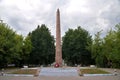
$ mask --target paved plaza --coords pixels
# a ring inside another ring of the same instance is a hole
[[[0,80],[120,80],[120,69],[117,69],[118,75],[116,76],[78,76],[76,73],[76,68],[70,68],[61,70],[60,68],[55,68],[51,70],[51,68],[44,68],[42,69],[41,70],[41,71],[38,77],[26,76],[0,76]],[[107,69],[103,68],[103,69],[112,73],[114,73],[114,69]],[[62,74],[63,71],[64,74],[63,75]],[[60,76],[58,75],[62,75]],[[57,74],[58,73],[60,74]]]
[[[77,76],[73,76],[71,77],[70,75],[69,77],[61,76],[63,77],[57,76],[52,77],[54,76],[46,76],[32,77],[17,77],[13,76],[15,77],[11,76],[0,76],[0,80],[120,80],[120,76],[93,76],[89,77],[91,76],[87,77],[88,76],[83,77]]]

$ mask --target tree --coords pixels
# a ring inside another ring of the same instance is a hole
[[[3,23],[0,23],[0,65],[1,69],[3,67],[7,67],[8,64],[15,64],[17,66],[22,66],[26,60],[27,59],[28,59],[29,54],[31,50],[31,43],[29,37],[26,37],[25,40],[24,40],[22,35],[20,35],[16,34],[16,32],[12,30],[9,26]]]
[[[38,26],[37,29],[36,29],[33,31],[32,32],[30,35],[31,43],[32,41],[32,47],[33,45],[32,51],[30,55],[30,58],[31,64],[37,64],[44,65],[51,64],[54,60],[54,55],[55,49],[54,42],[54,38],[55,37],[51,36],[51,34],[49,30],[46,26],[47,25],[40,25],[42,26]]]
[[[91,59],[91,54],[89,50],[87,48],[88,45],[91,44],[92,40],[90,34],[85,30],[80,27],[78,27],[78,28],[74,30],[72,29],[70,29],[66,32],[64,37],[63,38],[63,42],[62,46],[63,50],[63,57],[68,64],[69,65],[79,64],[88,65],[90,63]]]
[[[23,42],[22,52],[21,56],[23,65],[24,64],[29,64],[29,60],[30,54],[32,50],[32,43],[30,39],[30,35],[26,36],[26,37]]]
[[[113,63],[113,65],[111,66],[118,68],[120,68],[120,23],[115,26],[116,30],[115,32],[116,36],[116,41],[114,41],[115,45],[115,47],[113,51],[113,54],[111,55],[111,59]]]
[[[7,64],[11,62],[11,54],[13,47],[11,42],[13,41],[13,36],[14,38],[15,32],[13,30],[8,27],[9,26],[3,23],[0,23],[0,63],[1,67],[3,67],[7,66]]]
[[[23,39],[23,37],[19,35],[16,35],[14,43],[18,44],[16,45],[15,46],[13,58],[14,61],[12,62],[16,64],[16,66],[23,67],[21,66],[29,64],[29,60],[28,62],[30,55],[31,50],[32,52],[32,45],[29,34],[28,37],[27,35],[25,39]]]
[[[95,59],[96,65],[99,67],[109,67],[120,68],[120,53],[119,55],[120,51],[119,52],[120,48],[120,24],[119,24],[115,26],[116,30],[110,30],[107,34],[103,39],[101,38],[100,37],[100,32],[99,32],[95,35],[95,39],[94,40],[91,48],[92,54],[92,58]]]
[[[93,41],[91,48],[92,53],[92,57],[95,61],[96,65],[99,67],[105,67],[106,58],[103,53],[103,39],[100,38],[101,30],[99,33],[98,31],[96,35],[95,33],[95,39]]]
[[[16,32],[11,29],[10,28],[9,26],[3,23],[0,23],[0,63],[1,67],[7,67],[7,64],[11,64],[14,60],[15,61],[14,59],[18,58],[16,59],[20,58],[19,53],[21,49],[20,43],[21,45],[22,43],[22,36],[16,35],[18,34],[14,33]]]
[[[105,43],[104,41],[104,49],[105,47],[104,52],[105,56],[107,57],[108,63],[112,63],[111,64],[110,66],[120,68],[120,50],[119,52],[120,48],[120,24],[118,24],[114,27],[116,28],[115,32],[114,30],[110,30],[104,39]]]
[[[22,67],[23,64],[21,64],[21,60],[22,60],[21,54],[23,53],[22,48],[23,50],[23,36],[21,35],[15,34],[13,38],[13,42],[10,43],[13,45],[12,56],[11,57],[13,65],[14,64],[18,67]]]

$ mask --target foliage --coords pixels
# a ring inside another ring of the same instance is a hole
[[[80,27],[76,28],[78,29],[72,30],[74,29],[69,29],[65,34],[65,36],[63,38],[63,46],[62,44],[63,52],[63,57],[68,64],[68,65],[72,65],[79,64],[88,65],[90,63],[91,59],[91,54],[89,50],[87,48],[88,45],[91,44],[92,40],[91,37],[88,32]]]
[[[14,41],[15,33],[12,29],[10,29],[8,25],[1,23],[0,24],[0,63],[1,67],[7,66],[8,63],[12,62],[12,59],[10,58],[14,57],[12,55],[15,48],[15,46],[13,45],[15,45]]]
[[[120,68],[120,24],[117,24],[114,30],[111,29],[106,35],[105,37],[101,38],[101,32],[97,32],[95,35],[95,39],[94,37],[93,41],[88,31],[79,27],[76,29],[69,29],[65,34],[63,37],[62,49],[63,51],[63,58],[68,65],[72,65],[79,64],[86,65],[94,63],[99,67],[109,67]],[[0,23],[0,68],[5,67],[7,67],[8,64],[14,64],[17,66],[21,66],[29,64],[36,64],[45,65],[50,64],[54,61],[55,55],[55,48],[54,44],[55,44],[54,38],[51,34],[48,28],[44,25],[38,26],[37,29],[36,29],[30,33],[25,37],[16,33],[16,32],[7,25],[3,23]]]
[[[24,54],[29,54],[30,50],[27,46],[31,45],[29,44],[31,43],[27,44],[25,44],[29,41],[25,40],[27,39],[23,40],[23,36],[16,34],[16,32],[11,29],[10,28],[9,26],[3,23],[0,23],[0,67],[7,67],[8,64],[16,64],[16,66],[20,66],[21,64],[22,59],[23,61],[23,56],[26,58],[28,58],[23,55]],[[24,42],[24,46],[23,44]]]
[[[55,49],[54,42],[54,38],[55,37],[51,36],[51,34],[49,30],[45,25],[40,25],[42,26],[38,26],[37,29],[36,29],[30,33],[30,37],[32,44],[33,48],[31,54],[30,53],[30,58],[31,64],[38,64],[43,65],[41,64],[46,65],[52,63],[54,61],[54,57],[55,53],[54,55]]]
[[[101,32],[97,32],[97,34],[95,34],[95,39],[94,39],[91,47],[92,57],[94,60],[95,58],[95,62],[98,67],[104,67],[104,63],[105,59],[102,52],[103,50],[103,41],[100,37]]]
[[[110,30],[104,39],[104,49],[105,47],[104,52],[105,56],[107,57],[108,63],[111,63],[111,66],[114,67],[120,68],[120,24],[118,24],[115,26],[116,30],[112,31],[114,30]]]
[[[30,36],[29,35],[24,39],[23,43],[22,52],[24,53],[21,54],[22,60],[23,65],[24,64],[28,64],[29,62],[30,53],[32,50],[32,43],[30,39]]]
[[[120,24],[118,24],[115,26],[115,30],[110,30],[107,34],[103,39],[101,38],[100,37],[100,32],[98,32],[95,36],[95,38],[91,47],[92,54],[92,58],[95,59],[96,65],[100,67],[111,67],[120,68]]]

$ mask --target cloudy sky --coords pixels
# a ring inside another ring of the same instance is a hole
[[[91,35],[92,35],[101,30],[102,30],[103,35],[110,29],[114,27],[116,24],[120,23],[120,0],[0,0],[0,18],[6,23],[12,27],[16,32],[25,36],[37,27],[37,25],[46,24],[47,26],[50,30],[52,34],[53,35],[55,36],[55,24],[56,11],[58,7],[60,9],[61,19],[61,29],[62,37],[68,29],[71,28],[75,29],[78,26],[80,26],[85,29],[89,31]]]

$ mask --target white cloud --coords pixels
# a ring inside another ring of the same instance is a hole
[[[56,9],[59,8],[60,8],[61,16],[61,25],[62,37],[66,31],[69,29],[67,28],[76,28],[77,26],[81,26],[89,31],[92,35],[96,33],[98,31],[103,30],[104,35],[105,34],[107,30],[114,26],[116,24],[120,22],[120,1],[118,0],[59,0],[61,1],[55,0],[0,0],[0,17],[20,34],[27,35],[28,33],[36,28],[38,24],[46,24],[49,28],[52,34],[55,35],[55,25]]]

